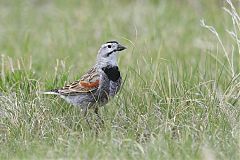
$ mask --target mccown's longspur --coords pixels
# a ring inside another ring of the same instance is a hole
[[[115,96],[115,94],[119,91],[121,84],[122,78],[118,66],[117,62],[117,58],[118,52],[127,48],[115,41],[109,41],[102,45],[99,50],[97,55],[96,64],[85,74],[81,78],[81,79],[74,82],[61,88],[43,92],[43,94],[48,94],[59,95],[59,96],[75,106],[80,106],[85,114],[89,108],[93,108],[98,115],[98,107],[104,105],[108,102],[110,98]]]

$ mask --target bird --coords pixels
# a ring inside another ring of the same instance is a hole
[[[99,107],[103,106],[109,102],[109,100],[113,98],[118,92],[121,86],[122,80],[121,74],[118,65],[117,59],[120,52],[127,48],[114,40],[113,41],[109,41],[101,45],[100,49],[98,51],[95,65],[88,70],[80,79],[73,82],[60,88],[54,89],[48,91],[40,92],[43,94],[47,94],[60,96],[62,98],[72,105],[80,107],[82,110],[85,117],[88,110],[92,108],[99,118],[100,118],[98,113]]]

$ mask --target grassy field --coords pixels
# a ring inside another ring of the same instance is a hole
[[[97,1],[59,0],[0,0],[0,90],[3,95],[0,98],[0,159],[170,159],[210,159],[240,159],[240,80],[239,76],[240,66],[240,42],[238,38],[240,31],[240,20],[236,12],[226,1],[214,0],[183,0],[119,1],[101,0]],[[119,56],[119,65],[125,82],[121,91],[116,98],[101,109],[101,114],[106,124],[96,136],[95,115],[90,115],[93,128],[89,128],[81,114],[79,109],[67,104],[57,97],[37,95],[35,91],[55,88],[77,79],[95,63],[97,51],[101,44],[109,40],[116,40],[129,48]],[[239,1],[235,0],[233,5],[239,10]],[[200,23],[203,18],[206,24]]]

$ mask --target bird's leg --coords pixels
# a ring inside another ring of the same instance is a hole
[[[83,115],[90,129],[92,129],[92,128],[89,122],[88,113],[88,107],[85,108],[81,111],[83,111]]]
[[[98,111],[99,111],[99,107],[97,105],[96,108],[95,107],[94,112],[97,116],[98,120],[100,120],[100,124],[103,125],[104,125],[104,122],[100,115]]]

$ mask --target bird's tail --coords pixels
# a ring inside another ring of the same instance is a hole
[[[52,90],[48,91],[39,91],[36,93],[40,94],[53,95],[59,95],[59,94],[58,90]]]

